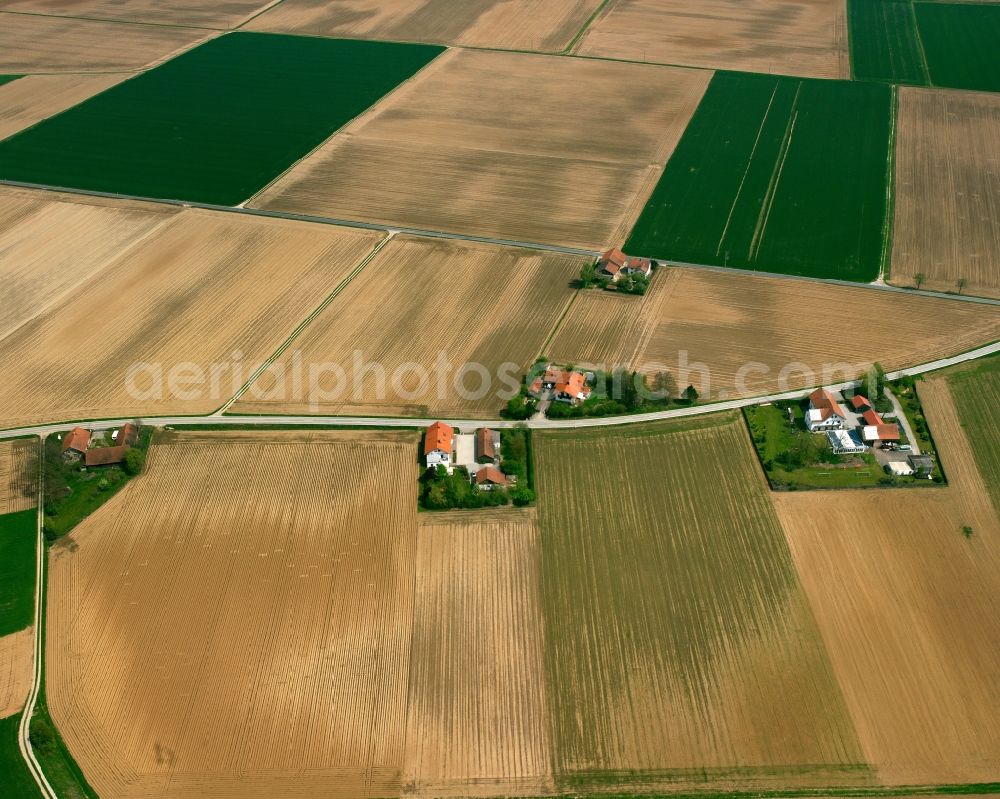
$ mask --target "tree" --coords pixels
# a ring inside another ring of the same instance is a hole
[[[690,404],[694,404],[698,400],[699,396],[697,391],[693,385],[689,385],[684,391],[682,397],[683,395],[684,400]]]
[[[530,418],[535,411],[535,401],[522,393],[509,400],[502,414],[506,418],[516,420],[522,420]]]
[[[518,486],[511,489],[509,493],[514,505],[520,507],[526,506],[532,504],[535,500],[535,494],[531,489],[524,486]]]
[[[676,381],[669,371],[660,371],[653,376],[652,383],[653,390],[657,397],[667,401],[672,400],[677,394],[677,386]]]
[[[581,270],[580,280],[582,287],[590,287],[597,281],[596,266],[594,263],[588,263],[583,266]]]
[[[959,277],[956,281],[956,286],[960,295],[961,295],[964,289],[967,285],[967,279],[963,277]]]
[[[124,470],[129,475],[137,475],[142,471],[145,461],[145,454],[143,450],[134,447],[127,450],[124,462]]]
[[[914,278],[915,285],[917,289],[920,289],[923,283],[926,282],[926,275],[921,272],[917,272]]]

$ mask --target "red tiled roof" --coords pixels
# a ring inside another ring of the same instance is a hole
[[[119,428],[118,433],[114,440],[117,446],[133,446],[138,440],[138,428],[132,423],[126,423]]]
[[[454,431],[452,427],[442,422],[438,421],[429,426],[426,432],[425,441],[425,456],[436,450],[451,454],[453,443]]]
[[[95,466],[115,464],[123,462],[125,458],[125,454],[128,448],[124,446],[114,446],[112,447],[102,447],[89,450],[85,453],[84,462],[86,466]]]
[[[864,395],[856,394],[851,397],[851,404],[855,410],[860,410],[863,408],[871,408],[871,403]]]
[[[482,485],[486,483],[491,483],[505,487],[508,483],[507,476],[494,466],[485,466],[476,473],[475,481],[477,485]]]
[[[619,248],[610,248],[602,254],[599,263],[601,267],[605,268],[609,266],[614,266],[616,271],[626,264],[627,257]]]
[[[85,453],[89,444],[91,436],[90,432],[81,427],[76,427],[64,437],[62,444],[62,453],[72,450],[82,453]]]
[[[555,387],[556,393],[565,393],[575,398],[582,393],[586,393],[586,379],[583,373],[577,372],[570,372],[564,381],[557,384]]]
[[[870,409],[863,412],[862,417],[867,425],[871,426],[875,426],[884,424],[882,417],[877,412],[872,409]]]
[[[488,428],[481,428],[476,431],[475,446],[477,460],[482,457],[493,459],[497,458],[496,448],[494,444],[493,431]]]
[[[626,263],[626,267],[633,270],[637,270],[647,272],[651,269],[651,265],[649,259],[637,257],[628,257]]]
[[[831,415],[836,414],[842,418],[846,418],[845,413],[830,391],[821,388],[814,391],[809,397],[810,402],[813,408],[820,410],[822,420],[828,419]]]
[[[881,441],[896,441],[900,440],[900,434],[898,426],[895,424],[890,424],[880,423],[876,425],[878,439]]]

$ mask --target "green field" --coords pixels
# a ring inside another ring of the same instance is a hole
[[[0,178],[139,196],[232,205],[245,201],[280,173],[443,51],[435,46],[316,38],[241,32],[221,36],[0,143]]]
[[[994,410],[1000,401],[1000,357],[994,356],[981,362],[973,369],[961,371],[949,377],[949,385],[963,426],[974,453],[977,465],[997,510],[1000,515],[1000,420]]]
[[[0,516],[0,636],[19,631],[31,625],[34,617],[34,597],[36,566],[37,522],[36,510],[30,509]]]
[[[741,419],[735,413],[679,423],[637,425],[613,431],[536,432],[534,437],[548,677],[558,786],[585,793],[596,785],[678,790],[720,788],[733,778],[746,790],[788,785],[866,785],[871,779],[807,602]]]
[[[0,75],[0,85],[13,81],[21,77],[21,75]]]
[[[913,4],[907,0],[849,0],[848,4],[852,73],[856,79],[883,81],[902,84],[927,85],[928,77]]]
[[[0,719],[0,790],[0,795],[7,799],[40,799],[41,795],[20,753],[18,745],[18,727],[20,723],[21,713],[4,719]]]
[[[630,253],[669,260],[855,281],[871,281],[879,275],[885,235],[892,95],[890,87],[873,83],[803,79],[722,72],[716,74],[624,247]]]
[[[936,86],[974,90],[1000,92],[1000,4],[924,3],[914,3],[919,32],[928,63],[931,83]]]

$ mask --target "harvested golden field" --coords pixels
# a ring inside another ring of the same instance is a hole
[[[167,2],[156,0],[129,0],[125,3],[120,0],[0,0],[0,10],[4,11],[132,22],[216,28],[233,27],[257,11],[271,4],[274,0],[223,0],[209,4],[196,0],[171,0]]]
[[[467,242],[422,239],[403,236],[394,238],[305,330],[269,371],[265,372],[233,407],[234,412],[404,415],[424,417],[428,414],[494,418],[507,401],[496,394],[505,389],[511,397],[572,295],[571,283],[586,260],[571,256]],[[290,385],[287,375],[308,374],[315,369],[316,380]],[[465,363],[482,365],[468,368],[463,382],[456,382]]]
[[[845,0],[683,0],[667,3],[656,0],[611,0],[574,49],[579,54],[720,69],[826,78],[850,78]]]
[[[162,60],[207,38],[212,33],[204,30],[156,25],[125,25],[109,22],[51,17],[0,12],[0,74],[13,74],[43,72],[90,72],[135,70]]]
[[[112,261],[163,225],[177,212],[176,208],[146,204],[125,204],[0,186],[0,282],[4,289],[4,301],[0,306],[0,339],[72,292],[77,287],[97,274]]]
[[[50,714],[91,785],[101,797],[230,797],[271,799],[276,796],[384,797],[401,792],[417,522],[411,487],[417,478],[415,433],[275,432],[175,433],[157,438],[145,472],[74,530],[71,541],[52,550],[48,592],[47,685]]]
[[[576,299],[547,350],[554,359],[576,363],[601,364],[610,353],[646,372],[671,370],[681,387],[693,382],[703,397],[718,398],[755,395],[853,379],[876,360],[890,370],[926,362],[988,343],[1000,337],[1000,317],[995,308],[957,301],[782,278],[774,278],[719,271],[672,267],[658,272],[652,283],[651,298],[640,304],[633,298],[621,298],[621,308],[633,301],[639,330],[650,323],[642,317],[657,311],[655,327],[635,356],[634,342],[646,337],[624,327],[620,319],[603,312],[610,301],[600,292],[587,292]],[[844,327],[844,308],[850,308],[850,326]],[[679,279],[663,279],[677,270]]]
[[[37,438],[0,441],[0,515],[26,510],[37,506],[39,467],[38,460],[39,442]]]
[[[1000,526],[942,377],[919,385],[919,392],[951,486],[939,489],[793,493],[774,495],[775,504],[866,756],[885,784],[995,782],[1000,775],[1000,621],[995,609],[1000,596]],[[972,537],[962,535],[965,524],[973,528]]]
[[[951,394],[957,407],[960,422],[969,433],[969,443],[977,466],[992,496],[995,509],[1000,515],[1000,420],[991,411],[1000,400],[1000,357],[995,355],[990,358],[968,363],[955,369],[949,370],[948,377]],[[922,383],[921,397],[925,387]]]
[[[541,586],[547,626],[547,666],[553,718],[556,780],[584,794],[590,787],[614,785],[618,790],[740,790],[870,784],[872,780],[772,504],[743,423],[737,415],[727,414],[689,422],[625,427],[610,431],[535,434],[541,553]]]
[[[5,138],[44,119],[64,110],[110,87],[129,76],[125,73],[80,75],[66,74],[44,75],[30,75],[0,86],[0,139]]]
[[[141,415],[206,413],[222,405],[361,261],[380,238],[377,233],[187,209],[39,315],[0,340],[0,360],[8,366],[0,391],[0,427],[15,427],[42,421]],[[73,239],[56,230],[52,251],[73,246]]]
[[[0,719],[9,717],[21,711],[31,689],[33,674],[34,629],[30,627],[20,631],[0,637]]]
[[[964,293],[1000,297],[1000,157],[1000,95],[901,87],[899,91],[899,115],[896,139],[895,208],[891,280],[900,285],[912,286],[918,273],[925,275],[924,288],[957,292],[959,279],[965,279]]]
[[[466,50],[447,53],[248,202],[254,207],[531,242],[595,248],[622,241],[638,215],[707,86],[710,72],[531,55]],[[581,108],[596,108],[607,122],[582,120]]]
[[[600,4],[600,0],[509,0],[383,0],[344,0],[334,3],[317,0],[285,0],[249,24],[246,29],[326,36],[424,42],[523,50],[560,51],[568,45],[573,37]]]
[[[543,620],[539,595],[538,537],[534,511],[502,510],[421,514],[417,542],[415,615],[411,658],[405,778],[407,793],[425,796],[538,796],[552,791],[549,719],[544,674]]]

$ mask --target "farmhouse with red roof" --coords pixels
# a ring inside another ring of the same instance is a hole
[[[596,272],[599,277],[616,283],[624,276],[640,274],[650,278],[652,271],[652,264],[649,259],[626,256],[619,248],[611,248],[603,253],[598,261]]]
[[[89,431],[81,427],[75,427],[72,431],[64,436],[62,443],[62,455],[65,460],[78,460],[86,454],[91,439],[91,435]]]
[[[847,418],[846,414],[836,398],[830,391],[820,388],[809,395],[809,408],[806,414],[806,422],[808,429],[812,432],[825,431],[843,429]]]
[[[452,466],[452,459],[454,440],[454,429],[446,423],[439,421],[432,424],[426,431],[425,438],[424,453],[427,467],[445,466],[450,472]]]

